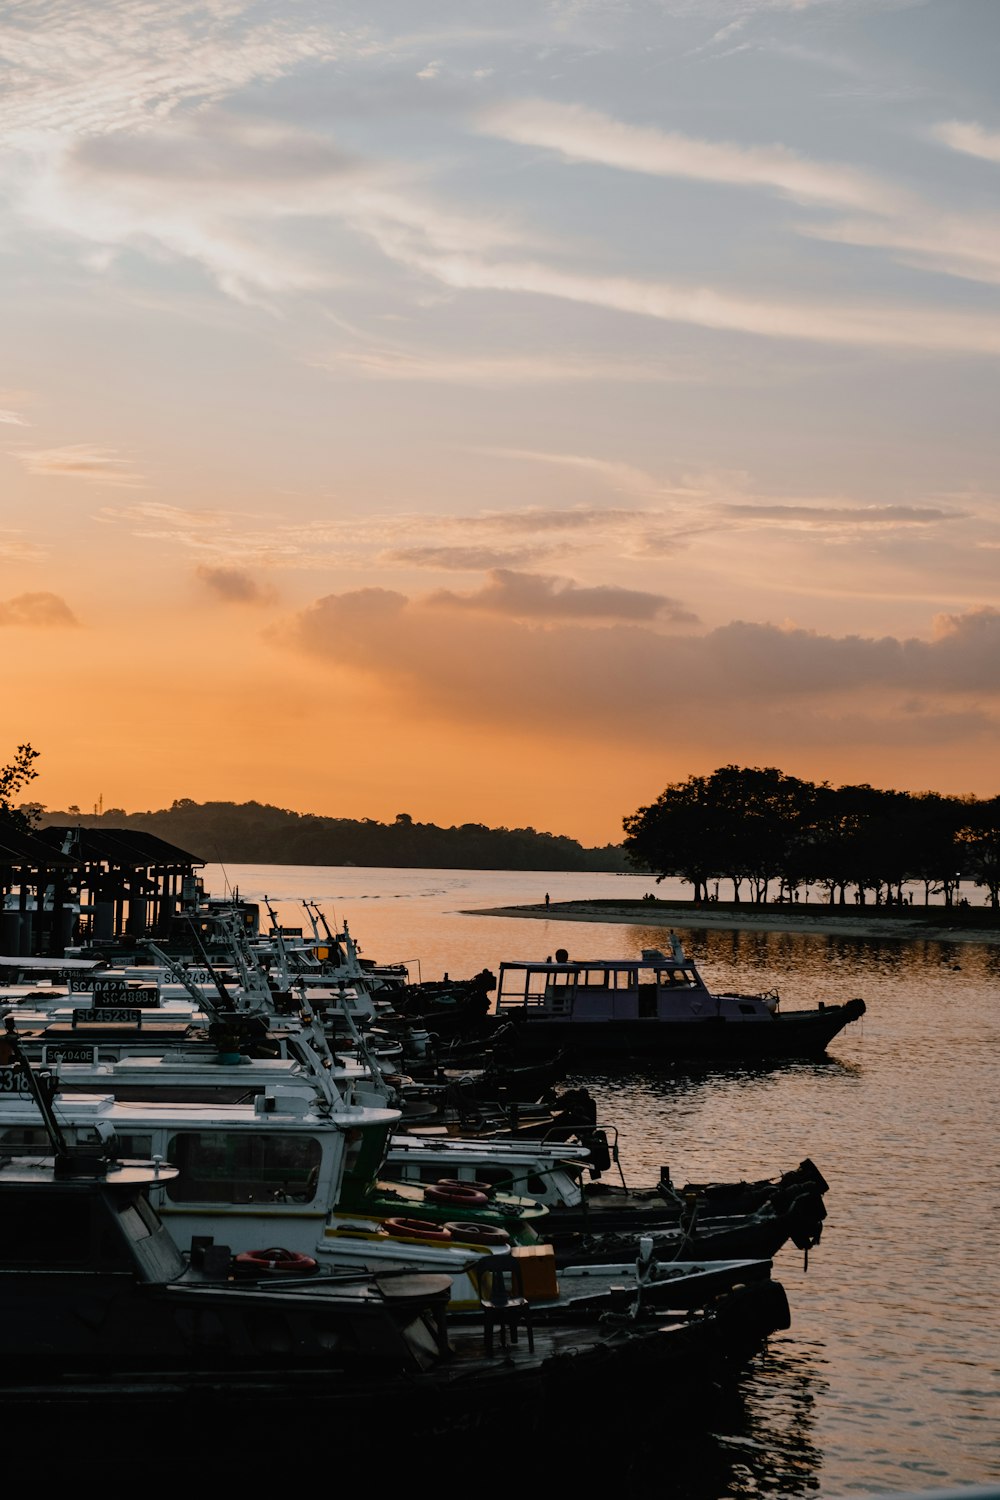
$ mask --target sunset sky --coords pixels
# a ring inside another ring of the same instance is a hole
[[[0,351],[0,765],[26,740],[42,753],[30,794],[51,808],[159,808],[180,797],[261,801],[330,815],[533,827],[603,844],[668,783],[735,761],[815,779],[989,796],[1000,792],[1000,121],[998,0],[163,0],[8,0],[0,13]]]

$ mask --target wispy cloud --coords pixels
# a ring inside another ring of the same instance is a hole
[[[933,127],[930,133],[935,138],[956,151],[1000,164],[1000,131],[988,129],[974,122],[948,121]]]
[[[628,588],[605,586],[582,586],[574,580],[497,568],[480,590],[463,594],[440,590],[431,595],[427,602],[431,606],[470,610],[534,620],[598,620],[662,621],[689,624],[697,622],[697,616],[667,596]]]
[[[260,583],[244,570],[229,567],[202,565],[196,569],[197,576],[213,596],[225,603],[259,606],[272,603],[276,597],[273,589]]]
[[[550,549],[539,547],[502,548],[483,546],[416,545],[411,547],[391,549],[379,555],[379,561],[394,563],[413,567],[454,571],[485,571],[500,567],[519,567],[538,560],[547,554]]]
[[[761,147],[710,141],[645,126],[629,124],[590,108],[535,99],[508,102],[483,111],[478,118],[478,127],[483,133],[527,145],[552,150],[572,161],[599,164],[634,172],[736,186],[766,188],[801,203],[885,212],[891,203],[904,201],[904,195],[891,184],[849,167],[812,161],[782,146]]]
[[[807,341],[858,348],[903,348],[976,354],[1000,353],[1000,318],[919,306],[822,302],[743,296],[704,287],[640,280],[632,277],[583,275],[528,261],[488,261],[468,256],[420,256],[414,257],[412,263],[445,284],[466,290],[497,290],[556,298],[653,319],[782,340]]]
[[[218,99],[251,82],[278,78],[305,63],[328,60],[365,50],[364,33],[304,24],[299,16],[263,15],[247,0],[148,0],[142,4],[100,5],[27,1],[7,8],[0,20],[0,44],[10,73],[0,106],[0,126],[8,140],[24,137],[36,145],[40,137],[65,132],[98,133],[162,119],[184,103]]]
[[[926,527],[963,518],[962,511],[948,511],[932,507],[893,505],[885,506],[760,503],[722,504],[721,513],[737,519],[755,522],[773,522],[783,525],[802,525],[813,528],[863,528],[868,529],[910,527]]]
[[[79,623],[70,608],[59,595],[49,592],[24,593],[5,601],[0,601],[0,627],[57,628],[76,627]]]
[[[47,549],[34,542],[26,540],[21,531],[0,531],[0,558],[12,562],[35,562],[47,556]]]
[[[612,381],[661,382],[690,382],[698,377],[690,371],[671,364],[670,360],[631,361],[585,351],[558,357],[542,350],[519,354],[467,354],[445,351],[421,352],[386,347],[341,350],[312,357],[310,363],[333,374],[382,381],[414,382],[499,388]]]
[[[926,206],[917,214],[881,220],[876,218],[848,219],[798,226],[804,235],[829,242],[890,250],[899,263],[960,278],[992,284],[1000,283],[1000,216],[993,214],[973,216],[935,212]]]
[[[144,478],[133,469],[129,460],[118,456],[115,449],[97,447],[87,444],[76,444],[46,449],[20,450],[17,455],[32,476],[55,476],[82,480],[88,483],[117,488],[139,488],[145,484]]]

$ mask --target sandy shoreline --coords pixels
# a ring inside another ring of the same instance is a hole
[[[1000,946],[1000,929],[927,924],[923,919],[889,918],[869,914],[822,913],[816,908],[808,915],[791,909],[788,913],[758,912],[749,907],[739,912],[675,906],[659,903],[624,903],[620,906],[579,901],[534,905],[480,909],[465,914],[562,921],[636,925],[669,928],[764,931],[840,936],[863,939],[964,943]]]

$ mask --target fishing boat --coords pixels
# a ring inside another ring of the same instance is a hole
[[[821,1056],[835,1036],[866,1013],[865,1001],[856,997],[836,1006],[821,1003],[813,1010],[781,1010],[778,993],[711,992],[677,937],[671,934],[670,952],[644,948],[637,959],[571,959],[565,950],[558,950],[552,959],[500,963],[496,1007],[497,1020],[516,1022],[518,1052],[525,1057],[563,1050],[569,1058],[596,1058],[604,1062],[641,1059],[684,1063],[753,1062]]]
[[[566,1202],[551,1216],[531,1188],[498,1190],[494,1173],[477,1177],[466,1145],[460,1171],[438,1157],[435,1175],[418,1182],[409,1172],[414,1156],[392,1151],[389,1135],[403,1124],[377,1067],[338,1063],[316,1016],[270,1018],[263,1012],[224,1013],[212,995],[187,979],[209,1028],[204,1042],[188,1040],[155,1053],[138,1009],[123,1020],[108,1006],[72,1010],[73,1024],[55,1019],[27,1038],[32,1013],[21,1009],[8,1018],[31,1055],[58,1078],[62,1115],[84,1130],[91,1115],[125,1140],[132,1155],[155,1151],[184,1167],[165,1211],[196,1220],[191,1232],[210,1233],[220,1216],[240,1218],[240,1248],[280,1241],[299,1253],[316,1253],[359,1270],[400,1263],[431,1264],[454,1274],[464,1304],[475,1296],[464,1269],[454,1267],[455,1220],[474,1220],[478,1228],[530,1243],[541,1237],[554,1244],[561,1264],[615,1263],[635,1257],[640,1236],[652,1231],[659,1259],[772,1257],[788,1239],[806,1252],[819,1241],[824,1215],[822,1178],[779,1182],[756,1194],[737,1192],[706,1204],[660,1190],[641,1199],[597,1192],[577,1195],[575,1214]],[[596,1129],[596,1106],[585,1089],[564,1094],[558,1114],[546,1109],[539,1123],[521,1119],[520,1126],[584,1148],[594,1171],[609,1165],[608,1132]],[[17,1129],[31,1101],[7,1098],[2,1117]],[[345,1136],[370,1143],[344,1153]],[[256,1141],[265,1122],[271,1129],[271,1144]],[[255,1003],[248,970],[243,999]],[[542,1167],[534,1173],[536,1182],[553,1176]],[[328,1215],[318,1243],[316,1219]],[[131,1050],[145,1036],[144,1053]]]
[[[440,1275],[323,1276],[315,1261],[276,1252],[239,1256],[212,1237],[196,1237],[184,1254],[157,1212],[151,1196],[168,1187],[176,1169],[161,1160],[123,1160],[106,1141],[82,1146],[66,1139],[43,1087],[19,1058],[46,1126],[47,1152],[0,1152],[0,1212],[17,1230],[0,1243],[0,1325],[4,1330],[0,1393],[15,1452],[27,1445],[49,1475],[62,1452],[75,1464],[96,1437],[111,1446],[116,1464],[127,1458],[159,1459],[164,1444],[195,1420],[202,1442],[245,1457],[259,1427],[261,1469],[274,1452],[274,1437],[322,1419],[355,1441],[392,1435],[422,1438],[494,1426],[498,1417],[513,1416],[528,1430],[541,1419],[569,1418],[587,1396],[612,1380],[617,1398],[648,1388],[686,1400],[697,1387],[701,1401],[790,1320],[784,1291],[761,1267],[734,1268],[727,1283],[711,1268],[683,1311],[669,1313],[644,1295],[658,1280],[669,1288],[686,1280],[680,1272],[656,1279],[648,1265],[637,1267],[635,1294],[628,1303],[595,1293],[537,1328],[524,1280],[511,1256],[497,1261],[483,1287],[477,1317],[449,1325],[450,1280]]]
[[[612,1155],[622,1181],[588,1180],[594,1170],[586,1150],[552,1142],[488,1140],[445,1140],[404,1133],[393,1135],[382,1174],[404,1182],[432,1184],[445,1178],[472,1187],[535,1199],[549,1210],[538,1231],[563,1262],[610,1262],[634,1256],[641,1238],[652,1235],[658,1257],[725,1258],[728,1254],[773,1256],[787,1240],[806,1253],[819,1243],[827,1211],[823,1200],[829,1185],[809,1158],[797,1167],[766,1179],[674,1185],[665,1166],[656,1185],[632,1189],[626,1185],[615,1142]],[[600,1134],[615,1136],[609,1126]]]

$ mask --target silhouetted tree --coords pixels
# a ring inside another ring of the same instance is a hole
[[[36,778],[38,774],[33,764],[40,754],[28,742],[18,746],[14,760],[0,770],[0,820],[15,831],[30,833],[36,825],[44,810],[40,804],[35,803],[25,807],[14,807],[12,800],[28,782]]]

